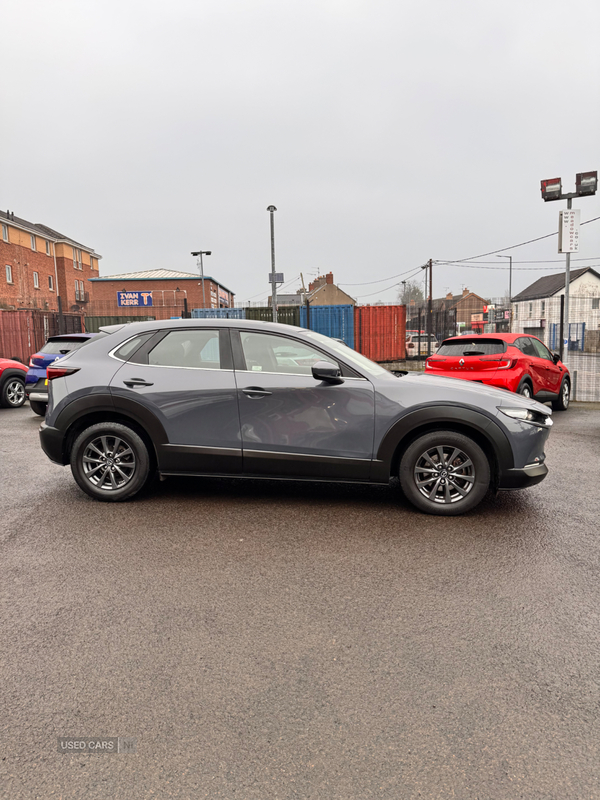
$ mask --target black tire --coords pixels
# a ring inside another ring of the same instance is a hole
[[[410,444],[401,458],[399,473],[400,482],[406,498],[419,509],[429,514],[451,516],[465,513],[479,504],[489,490],[491,474],[488,458],[478,444],[467,436],[456,432],[441,430],[423,435]],[[436,466],[441,462],[440,451],[445,460],[441,467]]]
[[[39,401],[34,401],[30,400],[30,407],[34,413],[41,416],[46,416],[47,404]]]
[[[568,378],[564,378],[563,380],[558,398],[552,402],[552,409],[559,411],[565,411],[568,409],[570,402],[570,382]]]
[[[517,390],[517,393],[523,396],[528,397],[531,399],[534,399],[533,390],[532,384],[529,378],[523,378]]]
[[[0,406],[7,408],[17,408],[22,406],[25,401],[25,380],[17,376],[9,376],[4,382],[0,391]]]
[[[73,446],[70,459],[72,474],[81,489],[94,499],[110,502],[117,502],[127,500],[139,492],[147,482],[150,472],[150,458],[147,447],[139,435],[130,428],[122,424],[110,422],[91,425],[78,436]]]

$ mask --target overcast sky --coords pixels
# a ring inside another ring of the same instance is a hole
[[[101,275],[159,268],[195,271],[192,249],[212,250],[204,269],[244,300],[267,297],[270,265],[269,204],[275,205],[277,267],[293,289],[319,272],[333,271],[336,282],[361,302],[394,301],[400,274],[417,268],[428,259],[464,259],[556,231],[558,212],[566,203],[542,203],[539,180],[561,176],[566,190],[573,190],[576,172],[600,169],[600,112],[600,3],[586,0],[575,4],[553,0],[317,0],[173,0],[169,2],[118,0],[21,0],[3,5],[0,27],[1,104],[0,207],[34,222],[42,222],[94,248],[102,256]],[[508,271],[438,265],[434,271],[434,296],[467,287],[486,297],[505,294]],[[514,273],[513,294],[542,275],[564,269],[555,238],[512,250],[516,267],[544,268]],[[600,265],[600,221],[582,227],[580,265]],[[600,195],[576,201],[584,221],[600,215]],[[485,267],[507,267],[507,260],[489,256]],[[522,264],[519,260],[558,260],[558,264]]]

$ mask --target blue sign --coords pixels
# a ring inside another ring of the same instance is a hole
[[[141,307],[153,307],[153,301],[152,292],[128,291],[117,291],[118,306]]]

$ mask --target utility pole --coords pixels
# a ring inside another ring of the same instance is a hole
[[[427,296],[427,268],[429,271],[429,286],[428,305],[427,318],[428,320],[426,328],[427,338],[427,356],[431,356],[431,341],[433,330],[433,302],[432,279],[432,258],[427,263],[421,267],[425,272],[425,291]]]
[[[274,231],[274,213],[277,209],[274,205],[270,205],[267,209],[270,214],[271,255],[271,270],[273,322],[278,322],[277,307],[277,285],[275,281],[276,274],[275,273],[275,254]]]

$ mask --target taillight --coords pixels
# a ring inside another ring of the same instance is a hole
[[[51,380],[73,374],[79,370],[79,368],[68,368],[60,367],[48,366],[47,371],[47,379]]]
[[[517,359],[508,359],[504,358],[499,362],[498,369],[505,369],[514,368],[517,363]]]

